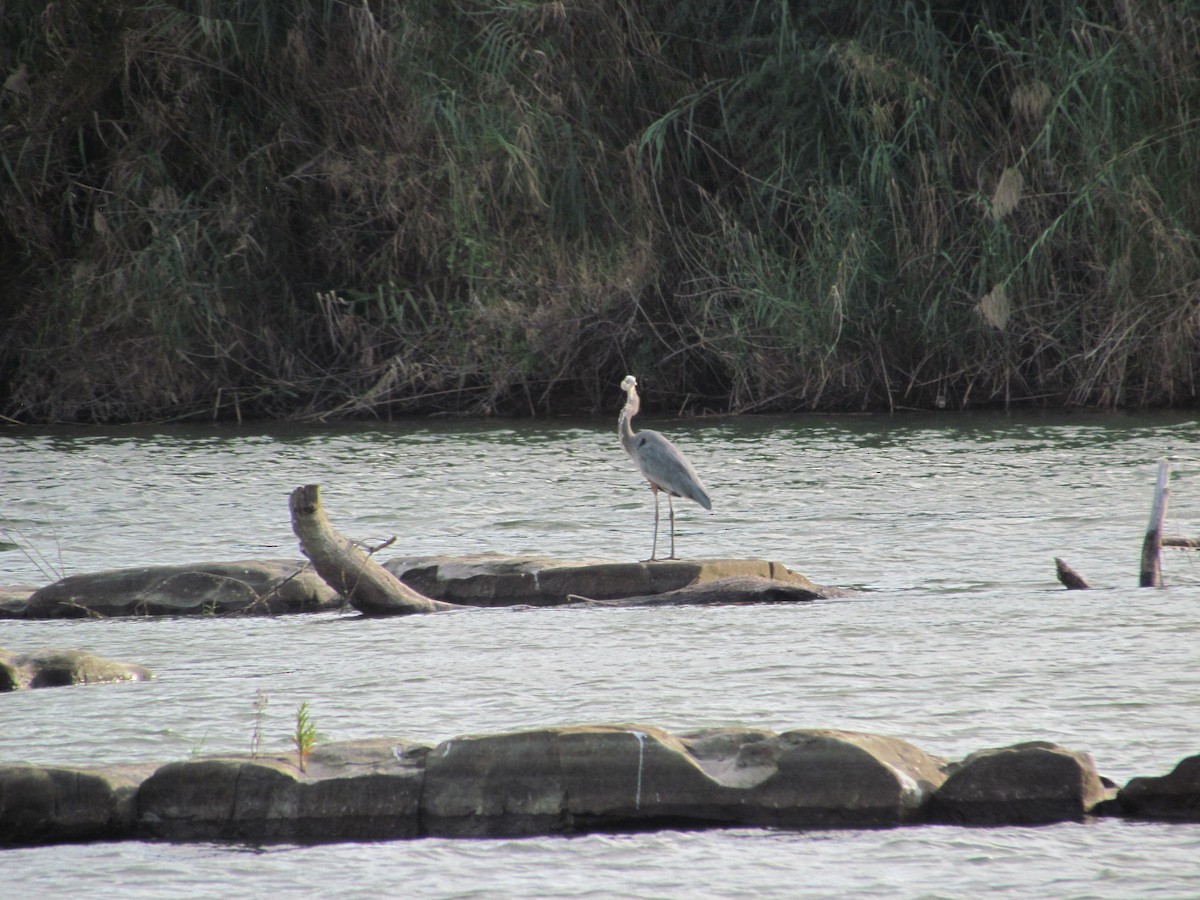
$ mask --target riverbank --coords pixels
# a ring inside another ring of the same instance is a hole
[[[609,3],[584,4],[304,3],[282,10],[263,2],[236,18],[200,16],[166,3],[119,4],[98,13],[89,4],[18,5],[7,33],[0,139],[0,292],[0,417],[19,424],[382,418],[437,413],[542,417],[612,410],[616,384],[631,370],[643,380],[647,409],[686,413],[1040,407],[1155,408],[1193,406],[1200,269],[1200,20],[1165,0],[1126,7],[1040,3],[968,13],[885,3],[820,7]]]

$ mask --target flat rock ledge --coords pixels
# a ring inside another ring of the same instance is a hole
[[[626,563],[607,561],[565,561],[542,558],[482,555],[463,557],[411,557],[391,560],[383,566],[408,586],[432,600],[468,607],[529,606],[614,606],[801,602],[843,595],[844,591],[819,586],[780,563],[761,560],[684,560]],[[0,590],[0,619],[106,618],[111,617],[203,615],[272,615],[329,611],[344,608],[348,602],[303,560],[245,560],[119,569],[71,576],[36,590]],[[369,615],[390,614],[388,609],[361,609]]]
[[[38,688],[151,680],[155,676],[148,668],[132,663],[106,659],[82,650],[47,649],[21,654],[10,652],[0,648],[0,692]]]
[[[15,593],[0,601],[0,618],[37,619],[196,615],[269,615],[337,609],[343,605],[342,598],[301,560],[252,560],[164,566],[136,567],[69,576],[24,596]]]
[[[951,764],[894,737],[830,730],[712,729],[677,735],[646,725],[600,725],[548,728],[512,733],[456,737],[433,747],[397,738],[318,745],[302,773],[293,756],[201,758],[165,764],[100,768],[42,767],[26,764],[0,766],[0,846],[107,840],[231,841],[252,843],[555,835],[682,828],[765,827],[789,829],[882,828],[943,823],[997,826],[1081,820],[1099,814],[1200,822],[1200,756],[1189,758],[1163,778],[1137,778],[1119,792],[1098,775],[1088,755],[1043,742],[983,751]]]
[[[637,562],[598,560],[566,561],[542,557],[510,557],[488,554],[464,557],[434,556],[394,558],[383,566],[411,588],[432,599],[473,607],[523,606],[680,604],[690,602],[800,602],[846,595],[846,591],[820,586],[781,563],[759,559],[664,560]],[[706,594],[714,599],[695,599]]]

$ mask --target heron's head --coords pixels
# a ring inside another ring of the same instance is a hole
[[[635,377],[631,375],[626,375],[620,386],[622,390],[628,392],[636,387],[636,381]]]

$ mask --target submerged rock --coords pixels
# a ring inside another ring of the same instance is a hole
[[[38,588],[34,586],[16,585],[12,586],[0,587],[0,618],[17,618],[27,605],[29,599]]]
[[[150,670],[137,664],[106,659],[82,650],[45,649],[25,654],[16,654],[0,649],[0,692],[36,688],[151,680],[154,676]]]
[[[179,615],[272,614],[315,611],[341,607],[341,597],[301,561],[245,561],[120,569],[70,576],[36,591],[21,605],[5,607],[0,613],[9,617],[37,619],[52,618]]]
[[[952,767],[949,776],[933,796],[929,808],[929,819],[933,822],[968,825],[1031,825],[1083,820],[1100,803],[1109,797],[1110,792],[1097,772],[1089,754],[1065,749],[1049,742],[1029,742],[1002,748],[978,751]]]
[[[1172,771],[1165,776],[1133,778],[1118,792],[1117,803],[1121,813],[1129,817],[1196,822],[1200,822],[1200,754],[1181,760]]]

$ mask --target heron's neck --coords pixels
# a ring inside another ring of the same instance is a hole
[[[640,409],[640,401],[636,389],[631,388],[628,393],[627,400],[619,416],[618,425],[618,431],[622,445],[626,452],[632,453],[634,437],[631,421]]]

